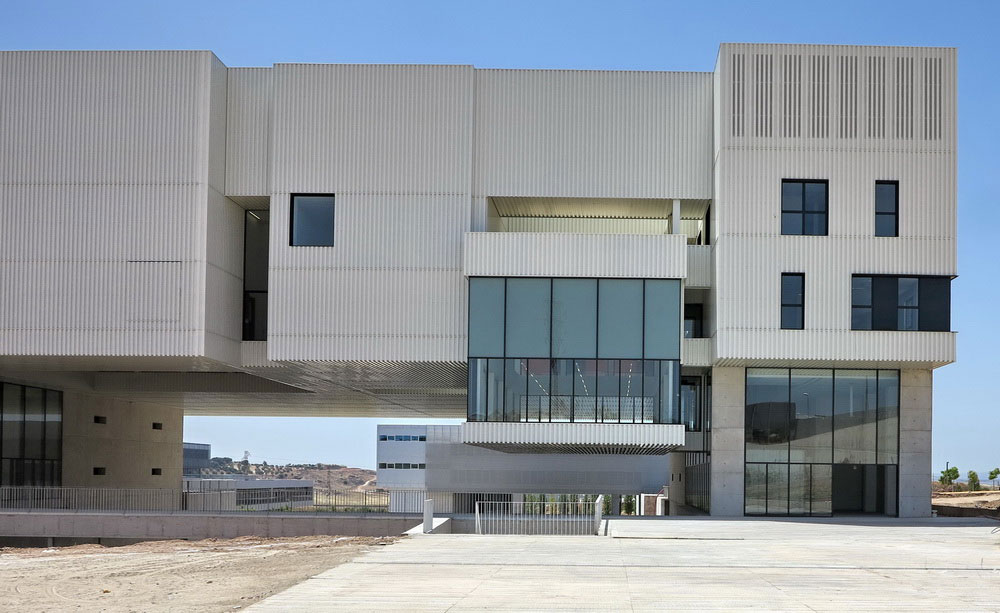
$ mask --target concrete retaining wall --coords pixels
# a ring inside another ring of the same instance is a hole
[[[90,538],[111,539],[179,539],[230,538],[240,536],[284,537],[320,535],[369,536],[386,536],[402,534],[422,521],[422,517],[417,515],[291,515],[243,513],[230,515],[185,513],[180,514],[132,513],[3,512],[0,516],[0,537]]]

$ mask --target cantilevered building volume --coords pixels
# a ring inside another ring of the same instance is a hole
[[[956,271],[956,57],[954,49],[746,44],[723,44],[713,73],[475,69],[470,66],[278,65],[229,69],[208,51],[0,52],[0,379],[2,383],[2,485],[180,487],[182,415],[304,415],[465,418],[461,427],[381,430],[380,481],[442,493],[645,493],[675,484],[671,499],[721,515],[821,515],[858,510],[911,517],[930,515],[932,370],[955,360],[949,285]],[[424,445],[411,459],[393,458],[390,443]]]

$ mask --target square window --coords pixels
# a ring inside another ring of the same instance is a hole
[[[335,199],[333,195],[292,195],[290,211],[290,246],[333,246],[335,230]]]
[[[803,235],[803,216],[799,213],[791,213],[783,212],[781,220],[781,233],[784,235]]]
[[[107,422],[107,416],[95,415],[93,417],[93,422],[96,424],[106,424]]]
[[[421,435],[420,437],[419,435],[419,441],[426,441],[426,437],[425,435]]]
[[[93,475],[96,476],[101,476],[106,475],[106,467],[93,467]]]
[[[161,476],[162,474],[162,469],[160,468],[152,468],[151,471],[151,475],[154,476]]]
[[[387,464],[385,463],[379,463],[378,468],[383,469],[385,469],[387,466]]]
[[[783,179],[781,189],[781,234],[786,235],[828,235],[828,182],[824,180],[809,180]]]
[[[152,425],[152,429],[157,430],[163,430],[163,424],[160,422],[153,422]]]
[[[875,236],[880,237],[894,237],[898,236],[898,231],[896,226],[897,220],[896,215],[882,214],[876,214],[875,219]]]
[[[872,330],[872,311],[871,307],[852,307],[852,320],[851,324],[852,330]]]
[[[918,309],[914,308],[899,308],[897,311],[897,329],[903,331],[913,331],[918,330]]]
[[[789,307],[783,306],[781,309],[781,329],[803,329],[803,315],[801,307]]]
[[[857,306],[871,306],[872,302],[872,277],[852,277],[852,305]]]
[[[382,441],[387,441],[387,435],[379,435],[379,440]]]

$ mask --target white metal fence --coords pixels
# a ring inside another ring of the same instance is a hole
[[[554,501],[501,502],[481,501],[475,503],[475,525],[477,534],[498,535],[594,535],[599,533],[603,515],[603,496],[598,496],[596,500]]]

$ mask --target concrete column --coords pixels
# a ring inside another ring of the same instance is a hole
[[[681,233],[680,215],[681,217],[680,207],[681,203],[680,199],[673,199],[672,204],[671,231],[673,234],[677,234]]]
[[[737,367],[715,367],[712,373],[712,417],[710,483],[710,498],[711,516],[742,516],[744,511],[744,443],[745,387],[745,369]]]
[[[900,371],[899,482],[899,517],[929,517],[931,513],[931,480],[932,472],[931,449],[932,401],[932,371],[923,369],[908,369]]]

